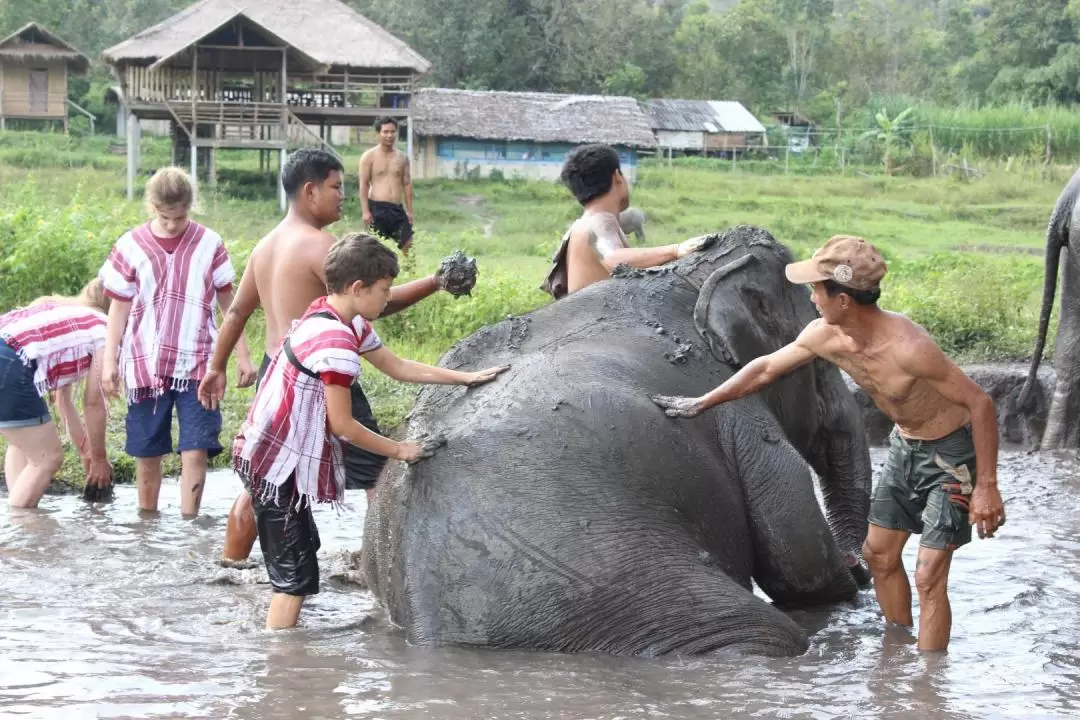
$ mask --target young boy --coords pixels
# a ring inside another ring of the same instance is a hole
[[[429,456],[432,449],[413,442],[395,442],[371,431],[352,417],[350,386],[359,375],[361,354],[380,371],[401,382],[477,385],[493,380],[506,367],[492,368],[474,373],[459,372],[402,359],[383,346],[370,323],[385,309],[399,267],[394,253],[370,235],[353,233],[336,242],[327,254],[324,269],[329,296],[315,300],[289,332],[265,373],[249,413],[233,444],[233,465],[253,498],[258,537],[273,590],[266,628],[294,627],[305,596],[319,592],[318,551],[320,544],[311,509],[311,502],[341,503],[345,488],[345,471],[339,438],[384,456],[410,462]]]

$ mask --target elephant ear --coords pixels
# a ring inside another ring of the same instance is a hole
[[[754,254],[748,253],[714,270],[701,287],[694,311],[694,320],[697,331],[707,343],[712,353],[720,361],[731,366],[742,366],[755,358],[775,351],[781,347],[779,333],[773,331],[774,324],[770,315],[781,311],[779,298],[769,298],[761,286],[762,261]]]

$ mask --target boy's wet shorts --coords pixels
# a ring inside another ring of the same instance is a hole
[[[310,505],[307,501],[298,509],[295,485],[295,476],[291,475],[277,490],[277,503],[272,494],[267,496],[245,479],[243,483],[251,494],[259,542],[272,588],[274,592],[297,596],[313,595],[319,593],[319,569],[317,554],[321,544]]]
[[[388,458],[375,454],[346,442],[342,442],[342,446],[346,477],[346,489],[366,489],[373,488]],[[369,403],[359,382],[355,382],[351,385],[352,417],[369,430],[377,434],[382,434]],[[262,379],[270,364],[271,358],[265,354],[258,374],[257,385],[261,383]]]
[[[869,522],[880,527],[905,531],[922,535],[920,545],[932,549],[953,550],[970,542],[969,505],[976,475],[975,456],[970,426],[965,426],[940,439],[929,441],[903,439],[895,427],[890,437],[889,454],[877,480],[872,499]]]
[[[143,399],[128,405],[126,420],[126,439],[125,452],[132,457],[143,458],[164,456],[172,452],[172,417],[175,408],[180,429],[176,451],[206,450],[208,458],[214,458],[224,450],[219,438],[222,425],[222,417],[219,409],[209,410],[203,407],[197,396],[197,389],[194,384],[185,390],[166,389],[162,395]]]

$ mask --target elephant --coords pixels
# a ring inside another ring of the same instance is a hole
[[[1080,192],[1080,170],[1077,170],[1058,197],[1047,227],[1043,294],[1037,341],[1027,377],[1016,403],[1017,409],[1029,409],[1036,395],[1036,377],[1045,346],[1058,278],[1059,266],[1062,266],[1061,301],[1054,359],[1056,382],[1040,447],[1049,450],[1080,446],[1080,339],[1080,242],[1070,242],[1072,225],[1080,226],[1080,206],[1076,203]]]
[[[693,420],[671,420],[649,399],[652,393],[699,395],[731,376],[738,367],[789,342],[816,315],[805,287],[787,283],[783,271],[791,253],[763,228],[739,226],[707,238],[706,249],[664,266],[642,271],[620,265],[611,277],[530,313],[487,326],[457,343],[438,363],[449,368],[511,365],[499,382],[469,390],[430,385],[420,390],[407,427],[410,437],[441,437],[444,444],[433,457],[411,465],[395,464],[384,472],[366,516],[362,565],[368,586],[410,643],[647,656],[729,651],[778,656],[800,654],[808,648],[807,633],[779,608],[821,606],[852,600],[868,580],[860,552],[867,530],[870,489],[869,451],[856,401],[836,368],[818,360],[759,393],[715,408]],[[821,513],[808,463],[818,475],[826,512]],[[751,579],[774,601],[772,605],[753,593]]]
[[[627,237],[632,233],[635,235],[639,244],[644,244],[645,240],[645,235],[643,227],[646,220],[646,213],[638,208],[630,207],[619,214],[619,223],[623,232]]]

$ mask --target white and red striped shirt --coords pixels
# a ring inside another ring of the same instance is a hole
[[[244,423],[233,443],[233,468],[252,483],[252,492],[276,499],[278,488],[294,473],[299,505],[302,501],[340,503],[344,495],[345,481],[342,452],[339,440],[328,431],[324,384],[350,386],[360,373],[360,356],[380,348],[382,344],[370,323],[358,316],[350,326],[328,303],[325,297],[313,302],[302,317],[293,324],[287,339],[298,362],[319,378],[312,377],[295,367],[280,347],[268,368]],[[332,317],[317,316],[328,312]]]
[[[76,381],[87,375],[94,353],[105,344],[107,319],[103,313],[83,305],[60,304],[46,301],[41,303],[13,310],[0,317],[0,338],[14,350],[25,364],[36,362],[34,377],[36,390],[42,395],[49,391]]]
[[[160,395],[166,388],[185,390],[204,376],[218,332],[212,306],[217,292],[230,290],[235,279],[235,272],[221,238],[217,233],[195,222],[190,222],[179,240],[159,239],[152,234],[149,223],[135,228],[119,239],[99,273],[106,294],[115,299],[132,302],[131,314],[121,343],[121,366],[129,402]]]

